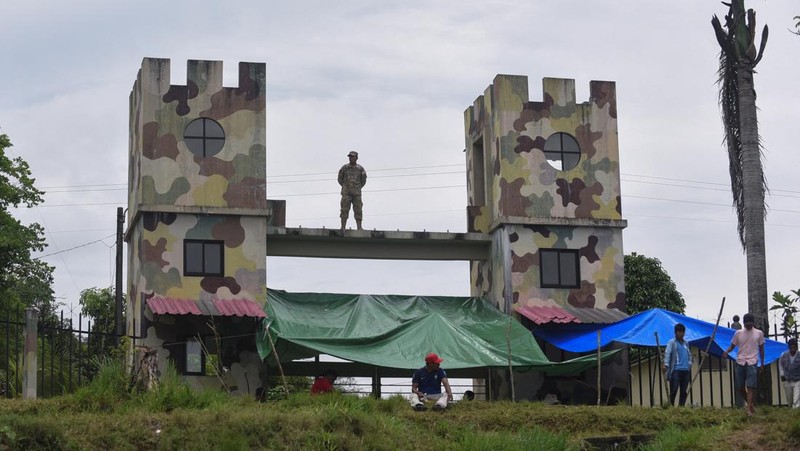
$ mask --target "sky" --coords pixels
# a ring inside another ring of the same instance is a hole
[[[9,153],[28,161],[39,188],[46,192],[42,206],[13,212],[24,223],[38,222],[46,228],[47,248],[36,255],[55,267],[55,296],[74,312],[82,289],[113,286],[116,208],[127,204],[128,98],[143,57],[170,58],[172,84],[185,84],[186,59],[223,60],[226,86],[236,86],[238,61],[265,62],[267,70],[267,150],[268,198],[287,200],[287,226],[338,227],[338,187],[335,176],[350,150],[357,150],[370,178],[364,193],[364,228],[383,230],[467,231],[463,113],[499,73],[528,76],[531,100],[541,100],[542,77],[575,78],[578,102],[587,101],[590,80],[616,81],[623,216],[629,223],[623,234],[624,252],[658,258],[686,300],[688,315],[714,322],[723,296],[727,299],[722,323],[747,310],[745,257],[738,240],[717,98],[718,47],[709,21],[713,14],[723,16],[728,9],[717,1],[642,2],[633,0],[563,1],[321,1],[267,2],[153,1],[121,2],[44,0],[27,2],[2,2],[0,36],[0,128],[15,144]],[[790,0],[748,0],[745,5],[756,10],[759,26],[770,25],[769,43],[755,78],[765,173],[769,185],[766,248],[769,293],[800,288],[797,253],[800,248],[800,193],[797,128],[800,124],[799,36],[791,34],[800,5]],[[393,294],[469,295],[468,263],[268,258],[268,286],[285,290]]]

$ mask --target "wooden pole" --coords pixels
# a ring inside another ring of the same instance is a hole
[[[270,344],[271,350],[275,358],[279,371],[282,380],[285,393],[288,398],[289,394],[288,384],[282,366],[269,329],[269,323],[265,323],[265,332],[268,338]]]
[[[663,371],[664,366],[661,352],[661,348],[659,340],[658,333],[654,332],[657,349],[658,359],[659,363],[658,374],[660,374],[661,381],[663,386],[666,387],[666,382],[665,375]],[[662,394],[663,392],[661,389],[660,391]]]
[[[601,329],[598,329],[597,332],[597,405],[600,406],[601,400]]]
[[[710,338],[706,347],[705,351],[702,353],[700,362],[698,366],[697,371],[692,379],[691,379],[687,396],[688,397],[692,394],[692,387],[696,379],[699,375],[702,369],[702,366],[706,358],[711,345],[713,343],[721,318],[724,308],[726,298],[723,296],[721,303],[717,319]]]
[[[510,339],[511,328],[512,324],[511,321],[514,319],[509,314],[509,320],[507,330],[506,332],[507,350],[508,363],[510,379],[511,389],[511,393],[512,401],[516,402],[515,391],[514,376],[512,363],[512,359]]]

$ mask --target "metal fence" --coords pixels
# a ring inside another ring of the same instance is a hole
[[[702,359],[700,349],[690,347],[695,365],[692,370],[693,383],[691,383],[686,405],[702,407],[742,407],[744,402],[736,387],[734,376],[735,361],[709,355]],[[669,383],[662,375],[661,367],[656,348],[631,348],[629,388],[629,404],[636,406],[659,406],[669,403]],[[783,385],[780,378],[777,360],[766,367],[771,385],[772,397],[771,404],[775,406],[788,405]],[[789,338],[777,332],[777,326],[775,332],[767,337],[780,341],[785,341]],[[696,368],[703,361],[702,368]]]
[[[102,357],[110,352],[116,343],[116,335],[92,331],[92,322],[79,315],[75,318],[67,316],[62,311],[57,314],[43,315],[37,319],[36,352],[36,377],[37,397],[49,397],[73,392],[79,387],[88,383],[95,375]],[[21,394],[24,376],[23,370],[25,342],[25,311],[21,309],[13,310],[0,311],[0,395],[10,399]]]

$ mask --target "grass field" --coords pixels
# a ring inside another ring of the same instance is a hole
[[[356,450],[365,449],[546,450],[611,449],[614,443],[623,444],[619,449],[692,450],[745,449],[791,450],[800,448],[800,413],[786,408],[759,408],[756,415],[748,418],[739,410],[706,408],[700,409],[573,406],[550,406],[538,403],[484,402],[475,401],[455,403],[445,412],[413,412],[405,399],[398,397],[380,400],[339,394],[312,397],[301,392],[283,400],[261,403],[216,392],[197,393],[182,385],[176,376],[167,376],[157,391],[138,394],[127,390],[124,376],[107,369],[91,385],[72,395],[36,401],[0,400],[0,449],[131,449],[219,449]]]

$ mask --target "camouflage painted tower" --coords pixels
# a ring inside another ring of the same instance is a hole
[[[591,81],[589,102],[576,103],[574,80],[549,78],[543,80],[543,101],[529,101],[527,76],[497,75],[493,82],[465,113],[469,231],[489,233],[492,237],[491,260],[471,263],[472,295],[488,294],[500,309],[510,313],[514,310],[542,324],[561,321],[558,316],[580,316],[580,312],[599,313],[603,310],[617,313],[625,307],[623,264],[622,229],[627,225],[621,214],[616,100],[614,82]]]
[[[134,342],[159,350],[159,367],[163,370],[168,359],[198,387],[211,382],[223,365],[234,370],[236,377],[259,360],[248,340],[241,339],[254,331],[257,317],[262,317],[266,293],[266,229],[269,213],[266,196],[265,105],[265,65],[261,63],[239,63],[239,87],[223,87],[221,61],[188,61],[186,85],[170,85],[170,60],[145,58],[130,96],[130,128],[128,230],[128,334],[138,338]],[[256,380],[247,382],[253,391],[258,384]]]

